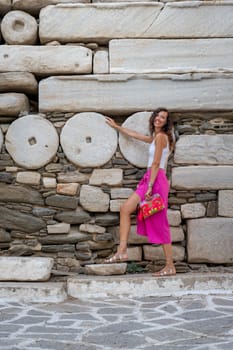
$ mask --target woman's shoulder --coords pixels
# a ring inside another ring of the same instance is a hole
[[[162,132],[157,133],[154,140],[156,143],[160,142],[165,144],[166,142],[166,145],[168,141],[168,137],[167,134],[161,131]]]

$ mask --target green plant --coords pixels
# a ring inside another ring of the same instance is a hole
[[[130,262],[132,263],[128,263],[127,266],[127,271],[125,272],[130,273],[139,273],[144,272],[144,268],[142,266],[138,265],[134,262]]]

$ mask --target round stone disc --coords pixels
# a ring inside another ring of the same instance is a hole
[[[56,154],[59,143],[59,138],[55,128],[48,120],[39,115],[27,115],[16,120],[9,126],[6,136],[6,149],[17,164],[25,168],[32,169],[37,169],[42,167],[51,161]]]
[[[148,157],[148,152],[149,144],[124,135],[120,133],[119,138],[119,143],[120,149],[124,157],[132,164],[140,168],[144,168],[147,167]],[[146,135],[149,135],[149,119],[152,113],[153,112],[137,112],[126,119],[122,126],[133,130]]]
[[[73,163],[82,167],[95,167],[100,166],[108,162],[112,157],[116,151],[117,145],[117,132],[106,124],[105,117],[99,113],[91,112],[83,112],[75,115],[67,121],[62,130],[60,139],[63,150],[67,158]]]
[[[36,20],[34,17],[23,11],[18,10],[14,10],[8,12],[3,18],[1,25],[1,29],[2,35],[5,40],[7,44],[14,45],[33,45],[36,43],[37,39],[38,25]]]
[[[0,153],[2,148],[3,142],[3,134],[1,128],[0,129]]]

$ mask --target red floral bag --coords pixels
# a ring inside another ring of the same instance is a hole
[[[158,212],[164,209],[165,207],[165,205],[161,196],[159,196],[161,195],[157,193],[151,196],[153,197],[149,200],[145,200],[140,203],[139,207],[139,211],[138,216],[139,220],[141,220],[145,219]]]

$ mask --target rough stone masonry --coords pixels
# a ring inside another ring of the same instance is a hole
[[[54,259],[54,269],[61,273],[86,272],[84,264],[99,263],[114,250],[119,239],[119,207],[132,192],[146,169],[147,146],[139,141],[128,139],[106,125],[104,116],[111,116],[123,125],[148,134],[147,126],[151,111],[160,106],[168,107],[174,120],[177,141],[176,150],[169,160],[167,171],[171,184],[168,211],[174,249],[174,256],[178,270],[196,269],[208,265],[232,266],[233,262],[233,69],[233,1],[136,1],[42,0],[38,1],[20,0],[1,0],[0,5],[1,27],[0,40],[0,255],[46,257]],[[139,266],[153,269],[163,258],[161,246],[150,246],[146,239],[135,234],[135,216],[133,216],[129,240],[129,262],[136,262]],[[109,273],[125,273],[126,265],[122,271],[112,270]]]

